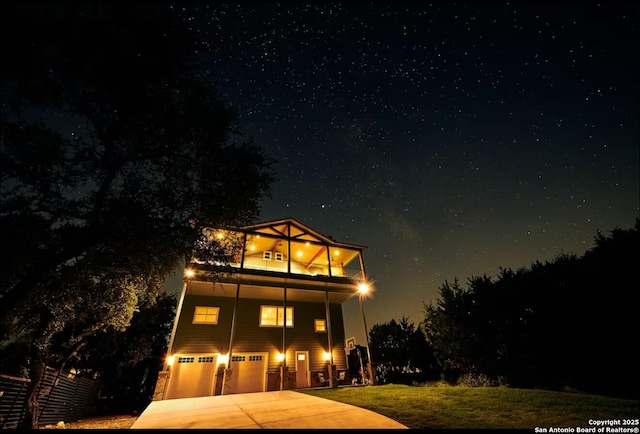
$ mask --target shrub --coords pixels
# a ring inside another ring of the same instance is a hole
[[[490,378],[486,375],[482,373],[467,373],[459,377],[457,383],[459,386],[476,387],[494,387],[498,385],[497,381]]]

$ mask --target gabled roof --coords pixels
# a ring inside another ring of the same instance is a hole
[[[311,241],[318,241],[328,245],[337,246],[359,250],[363,250],[367,248],[366,246],[351,243],[336,241],[331,236],[326,236],[304,224],[293,218],[285,218],[281,219],[273,220],[248,225],[241,228],[244,231],[252,233],[262,233],[280,236],[290,237],[293,239]]]

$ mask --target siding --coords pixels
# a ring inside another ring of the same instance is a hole
[[[229,340],[232,319],[233,307],[235,299],[226,297],[213,297],[198,295],[187,295],[185,298],[179,320],[172,352],[185,354],[194,353],[219,353],[224,354],[228,352]],[[193,316],[196,306],[207,306],[220,307],[218,324],[192,324]]]
[[[174,341],[173,353],[227,353],[235,298],[187,295],[185,298]],[[260,305],[282,306],[282,300],[264,300],[239,298],[238,302],[236,331],[233,353],[246,352],[269,352],[268,370],[278,370],[281,364],[276,357],[282,346],[282,327],[259,327]],[[328,348],[328,333],[318,333],[314,331],[314,319],[325,319],[325,303],[288,302],[287,306],[294,307],[294,328],[286,328],[287,354],[287,366],[295,368],[295,351],[309,351],[309,362],[310,370],[326,370],[327,361],[322,357]],[[331,305],[331,325],[334,362],[338,369],[346,369],[346,358],[344,348],[345,337],[344,332],[342,309],[340,305]],[[218,325],[192,324],[193,313],[196,306],[220,306]]]

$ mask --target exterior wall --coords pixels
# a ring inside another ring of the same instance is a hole
[[[188,354],[193,353],[228,353],[229,343],[235,298],[188,295],[185,298],[174,341],[172,353]],[[259,327],[260,305],[282,305],[282,300],[260,300],[239,298],[238,303],[233,353],[248,352],[269,352],[268,370],[278,370],[282,362],[277,359],[277,354],[282,350],[283,334],[283,327]],[[328,361],[324,359],[324,353],[328,351],[328,332],[314,332],[314,319],[326,319],[325,303],[287,302],[287,306],[294,307],[294,328],[286,328],[286,339],[287,351],[286,358],[288,369],[295,369],[295,351],[309,351],[309,370],[326,370]],[[342,309],[340,305],[330,305],[331,328],[334,364],[340,369],[346,369],[346,358],[344,348],[344,331]],[[193,314],[196,306],[213,306],[220,307],[218,324],[192,324]]]
[[[172,353],[217,353],[224,354],[228,352],[230,332],[231,328],[234,300],[234,298],[219,297],[213,297],[198,295],[186,295],[184,301],[174,341]],[[218,324],[192,324],[193,316],[196,306],[209,306],[220,307]]]

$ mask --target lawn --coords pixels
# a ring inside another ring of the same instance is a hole
[[[572,432],[579,432],[578,428],[592,428],[596,426],[591,421],[619,420],[619,427],[632,429],[617,432],[638,433],[638,419],[640,415],[640,401],[582,394],[532,389],[521,389],[501,387],[481,387],[477,388],[441,385],[411,386],[389,384],[385,385],[354,387],[343,387],[332,389],[307,389],[298,391],[304,393],[365,408],[387,416],[413,429],[530,429],[540,433],[551,428],[573,428]],[[622,425],[626,420],[631,420],[632,425]],[[615,431],[604,430],[600,433]]]

